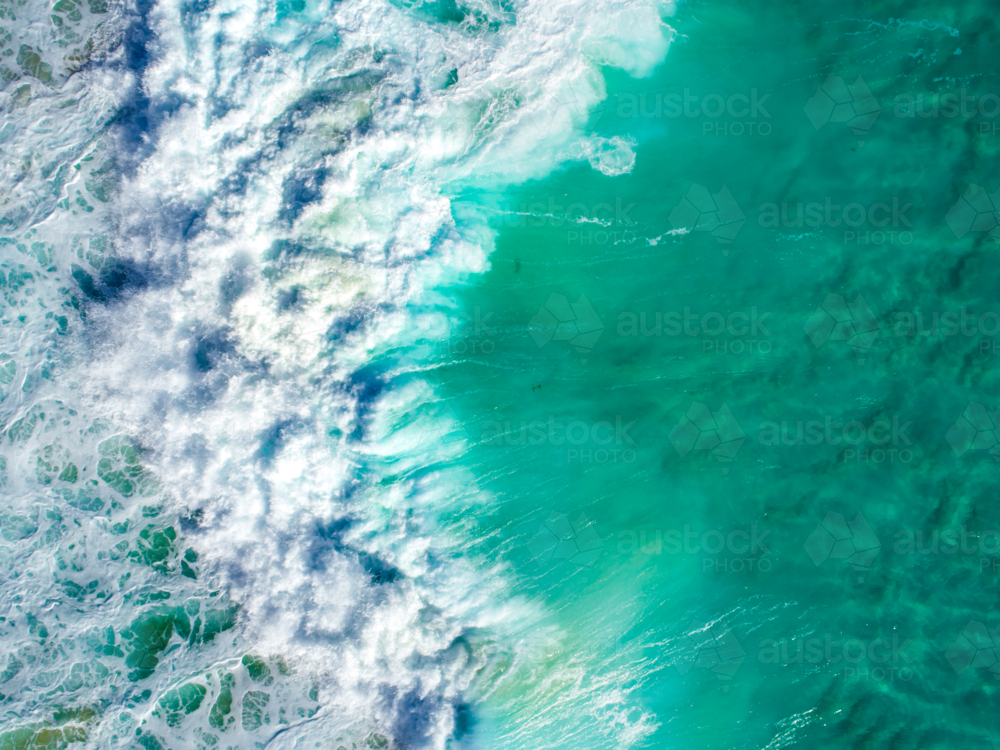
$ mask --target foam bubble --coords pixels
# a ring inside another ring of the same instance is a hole
[[[598,137],[591,138],[583,143],[583,151],[592,168],[608,176],[618,176],[630,173],[635,165],[635,154],[632,149],[635,145],[635,140],[628,140],[616,136],[609,139]]]

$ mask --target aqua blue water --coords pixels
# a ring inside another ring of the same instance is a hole
[[[996,602],[1000,523],[993,501],[1000,442],[997,384],[1000,96],[995,15],[987,4],[819,3],[512,2],[105,2],[0,3],[2,331],[0,747],[287,748],[983,748],[995,745],[1000,646]]]

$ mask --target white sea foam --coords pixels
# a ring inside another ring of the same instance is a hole
[[[163,518],[193,517],[184,541],[200,552],[199,566],[240,605],[238,636],[163,657],[174,674],[150,678],[153,694],[94,730],[102,746],[128,745],[134,725],[184,744],[214,730],[204,719],[231,679],[244,719],[224,735],[241,747],[268,735],[274,748],[379,733],[406,747],[443,748],[455,730],[456,706],[475,698],[496,702],[504,684],[519,685],[517,738],[534,747],[555,747],[587,735],[595,746],[622,747],[639,741],[655,723],[614,685],[620,674],[588,675],[584,657],[542,666],[529,661],[539,639],[558,644],[571,636],[536,626],[545,612],[514,593],[502,567],[487,571],[462,554],[468,541],[445,512],[488,501],[459,461],[467,438],[456,418],[419,377],[420,362],[405,348],[437,331],[448,314],[434,288],[485,270],[492,239],[485,223],[448,200],[456,186],[473,183],[493,188],[544,175],[567,159],[585,159],[607,176],[630,172],[636,157],[625,139],[586,139],[582,126],[605,93],[597,65],[614,65],[641,77],[662,59],[672,36],[655,5],[615,0],[516,3],[511,9],[479,1],[476,24],[432,23],[415,11],[372,0],[317,4],[277,19],[274,7],[251,10],[240,0],[220,0],[197,14],[179,0],[162,0],[147,14],[149,62],[136,73],[104,67],[51,88],[51,97],[80,97],[63,128],[45,131],[39,99],[15,117],[4,154],[42,144],[68,166],[96,147],[98,155],[53,194],[40,173],[19,178],[8,157],[7,182],[17,194],[19,231],[34,225],[51,234],[57,271],[38,292],[57,308],[73,262],[97,278],[105,255],[85,266],[86,250],[110,222],[118,261],[146,280],[106,304],[95,300],[60,349],[41,347],[42,328],[8,345],[22,375],[43,368],[45,351],[58,351],[66,364],[56,380],[11,393],[4,403],[8,428],[43,397],[60,399],[82,415],[64,424],[60,440],[85,451],[108,437],[87,432],[93,416],[141,440],[145,465],[161,479]],[[56,211],[116,147],[125,172],[108,211]],[[238,661],[245,652],[281,655],[297,672],[277,681],[259,708],[271,724],[245,720],[253,674]],[[138,97],[148,97],[149,126],[141,136],[124,126],[99,139],[118,97]],[[206,692],[202,710],[171,724],[156,700],[187,679]],[[114,547],[108,520],[83,518],[79,538]],[[92,601],[77,622],[81,640],[107,618]],[[28,473],[42,443],[28,443],[7,471]],[[193,583],[166,584],[151,572],[135,579],[189,597]],[[10,507],[38,507],[40,491],[28,481]],[[94,686],[94,700],[125,703],[129,685],[110,693]],[[316,714],[304,696],[313,680],[319,687]],[[544,722],[531,718],[540,700],[552,705]],[[131,589],[120,584],[114,601],[123,607]],[[562,721],[574,729],[563,737],[550,730]],[[557,700],[556,685],[575,685]],[[133,617],[124,609],[115,630]],[[532,639],[513,638],[532,627]]]
[[[632,149],[636,142],[616,136],[609,139],[597,137],[593,137],[585,141],[582,145],[584,154],[593,168],[608,176],[617,176],[630,173],[635,163],[635,154]]]

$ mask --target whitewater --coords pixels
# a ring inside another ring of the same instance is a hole
[[[33,747],[613,748],[638,744],[660,724],[631,692],[627,665],[592,662],[538,601],[519,592],[502,559],[472,559],[477,509],[496,502],[460,463],[471,436],[425,377],[430,353],[463,321],[442,288],[487,270],[493,241],[490,206],[457,196],[491,194],[577,161],[611,177],[629,172],[636,160],[629,141],[588,136],[585,124],[605,98],[603,72],[611,67],[643,78],[665,59],[672,36],[670,3],[619,0],[413,3],[376,0],[246,2],[61,0],[55,5],[3,0],[0,255],[3,294],[0,597],[2,746]]]

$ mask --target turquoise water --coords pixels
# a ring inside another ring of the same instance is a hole
[[[489,3],[290,2],[26,4],[0,3],[3,94],[2,312],[0,480],[0,748],[570,748],[993,747],[1000,642],[995,613],[1000,527],[993,500],[1000,440],[997,398],[1000,95],[995,14],[989,5],[591,2]]]
[[[488,273],[453,291],[463,320],[436,371],[441,390],[474,439],[463,460],[497,501],[478,519],[476,555],[509,561],[525,595],[543,599],[569,634],[565,650],[622,669],[616,683],[634,708],[655,715],[658,725],[643,742],[652,747],[920,747],[991,746],[997,729],[990,706],[997,689],[987,656],[974,668],[948,653],[971,621],[988,623],[995,603],[996,514],[991,495],[997,467],[986,451],[948,442],[949,430],[970,403],[991,404],[996,362],[996,245],[984,231],[957,236],[945,218],[971,183],[994,190],[996,148],[995,76],[983,67],[995,32],[982,7],[766,5],[682,4],[673,24],[681,35],[657,73],[641,81],[608,72],[608,98],[587,126],[602,137],[634,137],[636,162],[631,174],[610,178],[575,164],[495,196],[497,244]],[[879,115],[860,135],[843,122],[813,124],[804,110],[828,75],[864,79]],[[694,184],[715,195],[725,186],[741,214],[734,236],[705,229],[677,235],[674,210]],[[600,336],[576,348],[535,316],[552,295],[591,306],[563,313]],[[595,559],[532,545],[551,513],[592,525],[593,537],[570,525],[554,531],[601,552]],[[729,409],[719,448],[674,429],[701,404],[710,433]],[[813,319],[828,297],[859,325],[848,332]],[[824,519],[857,545],[833,554],[812,534]],[[971,97],[970,116],[946,116],[947,94]],[[500,725],[515,735],[520,718],[498,709]],[[575,737],[564,746],[603,746],[596,739]],[[860,514],[868,527],[846,528]]]

